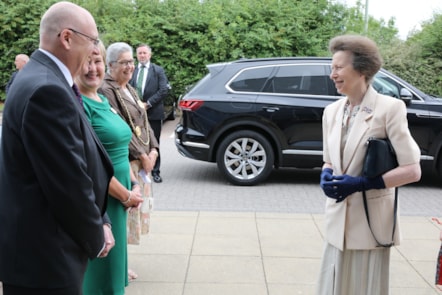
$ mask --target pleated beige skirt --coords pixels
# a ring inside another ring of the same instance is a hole
[[[316,295],[389,295],[389,277],[390,255],[390,248],[382,248],[370,250],[346,250],[342,251],[327,243],[325,244],[319,278],[316,288]]]

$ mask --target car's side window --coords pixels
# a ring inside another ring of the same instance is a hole
[[[233,80],[229,85],[230,88],[235,91],[246,92],[262,92],[263,89],[274,68],[275,67],[261,67],[259,68],[250,68],[243,71],[237,76]]]
[[[249,68],[240,72],[228,85],[233,91],[244,92],[262,92],[269,93],[292,94],[323,95],[336,95],[335,90],[327,73],[324,65],[307,64],[309,65],[298,64],[296,65],[284,65]],[[331,89],[335,91],[330,93]]]
[[[387,76],[381,72],[378,72],[374,77],[372,85],[378,93],[386,95],[397,98],[400,98],[399,89],[398,85]]]
[[[271,92],[280,93],[297,94],[320,95],[328,95],[328,85],[329,77],[325,74],[324,66],[320,65],[290,65],[288,66],[280,66],[278,71],[272,79],[273,88]]]

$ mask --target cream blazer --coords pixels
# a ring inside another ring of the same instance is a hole
[[[363,161],[366,151],[366,144],[369,137],[384,138],[389,138],[396,152],[399,165],[408,165],[420,162],[420,149],[409,132],[406,114],[406,106],[402,100],[379,94],[370,85],[363,99],[360,110],[356,116],[341,158],[341,136],[344,107],[347,99],[343,98],[326,107],[323,117],[323,142],[324,148],[323,161],[332,164],[335,175],[347,174],[353,176],[360,176],[362,172]],[[337,203],[333,198],[327,198],[325,213],[325,229],[326,241],[341,250],[346,249],[376,249],[376,243],[371,232],[366,219],[361,191],[348,196],[343,202]],[[387,243],[391,242],[393,223],[394,195],[394,188],[367,191],[367,200],[371,227],[378,241],[382,243]],[[394,240],[395,245],[400,245],[399,209]]]

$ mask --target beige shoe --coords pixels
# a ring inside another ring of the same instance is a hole
[[[138,276],[133,270],[129,269],[128,270],[128,279],[130,282],[138,278]]]

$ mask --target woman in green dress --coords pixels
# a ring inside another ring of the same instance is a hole
[[[129,83],[134,71],[133,48],[125,42],[116,42],[108,46],[106,54],[107,72],[102,85],[98,91],[103,94],[108,98],[110,104],[132,129],[132,139],[129,145],[129,157],[130,163],[135,175],[139,176],[141,171],[147,174],[151,172],[158,156],[159,146],[152,129],[149,124],[146,110],[147,104],[141,101],[136,91]],[[150,185],[144,181],[143,177],[138,177],[144,197],[149,195]],[[129,269],[129,277],[132,280],[137,278],[137,274]],[[148,226],[148,222],[144,222],[149,218],[146,214],[143,218],[143,225],[147,225],[144,229]]]
[[[115,241],[115,245],[106,258],[89,261],[83,284],[84,295],[125,294],[125,288],[128,284],[127,247],[127,230],[126,226],[127,216],[127,208],[139,206],[142,201],[140,189],[136,177],[131,171],[128,153],[128,146],[132,136],[131,129],[110,105],[106,97],[97,93],[105,74],[105,47],[101,44],[84,64],[81,72],[76,79],[83,101],[84,110],[94,130],[111,158],[114,169],[114,176],[110,183],[107,211],[112,223],[111,230]]]

